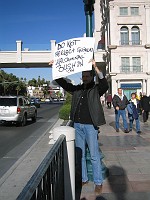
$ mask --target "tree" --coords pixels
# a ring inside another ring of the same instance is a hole
[[[16,93],[19,94],[23,95],[26,94],[26,87],[24,83],[17,77],[11,73],[12,74],[8,74],[2,70],[0,72],[0,95],[16,95]],[[19,92],[16,92],[17,91]]]
[[[17,93],[17,97],[18,96],[19,92],[21,89],[20,85],[17,85],[16,89]]]

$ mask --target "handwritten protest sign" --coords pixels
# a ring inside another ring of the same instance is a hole
[[[52,74],[53,80],[59,78],[68,76],[82,71],[90,70],[92,69],[92,65],[91,61],[89,64],[90,59],[94,58],[93,57],[94,45],[95,40],[91,37],[84,37],[82,38],[76,38],[63,41],[57,44],[56,44],[55,48],[54,57],[54,62],[52,70]]]

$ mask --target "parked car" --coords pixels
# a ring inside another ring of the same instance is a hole
[[[45,101],[45,103],[49,103],[53,101],[52,100],[51,98],[46,98]]]
[[[36,121],[37,115],[37,108],[33,105],[30,103],[29,99],[22,96],[0,96],[0,121],[3,122],[12,122],[17,124],[21,126],[25,126],[27,122],[27,120],[31,118],[33,120],[31,121]]]
[[[40,108],[40,103],[38,99],[33,97],[33,98],[30,99],[31,104],[37,106],[35,107]]]

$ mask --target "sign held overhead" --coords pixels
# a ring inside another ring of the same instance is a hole
[[[52,70],[52,74],[53,80],[59,78],[64,77],[83,71],[91,70],[92,68],[92,64],[88,62],[93,58],[94,47],[95,39],[92,37],[83,37],[81,38],[76,38],[63,41],[57,44],[56,43],[54,54],[54,62]]]

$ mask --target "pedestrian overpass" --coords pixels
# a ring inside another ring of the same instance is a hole
[[[51,40],[50,43],[50,50],[36,50],[32,51],[27,48],[26,47],[23,51],[22,48],[22,42],[23,41],[20,40],[16,41],[16,51],[1,51],[0,49],[0,68],[46,68],[50,67],[48,63],[49,63],[49,61],[53,59],[55,45],[56,41],[55,40]],[[103,65],[105,65],[103,58],[104,54],[106,54],[107,53],[103,50],[97,50],[94,52],[95,60],[97,63],[97,65],[99,65],[98,63],[101,63],[101,67]]]

